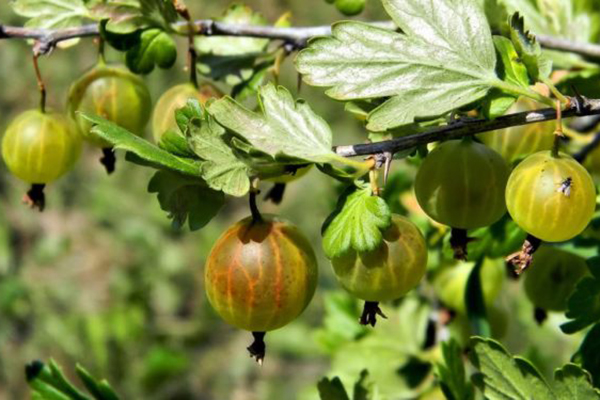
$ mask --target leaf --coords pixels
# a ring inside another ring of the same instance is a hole
[[[192,151],[204,161],[201,167],[201,175],[212,189],[220,190],[230,195],[240,197],[246,194],[250,189],[250,168],[236,156],[233,150],[224,140],[225,129],[216,123],[212,117],[204,112],[197,100],[191,99],[184,108],[176,112],[178,124],[182,129],[184,121],[189,121],[185,130],[188,139],[188,143]]]
[[[594,386],[600,386],[600,324],[596,323],[587,333],[580,346],[575,356],[574,356],[584,369],[590,372],[593,378]]]
[[[476,383],[480,388],[487,399],[494,400],[498,399],[525,400],[529,400],[533,398],[558,400],[546,382],[535,368],[527,360],[520,358],[514,358],[496,341],[479,337],[472,337],[471,344],[472,351],[470,355],[472,363],[481,373],[475,377]]]
[[[94,399],[99,400],[118,400],[118,396],[117,396],[112,388],[106,380],[98,380],[90,375],[79,363],[76,367],[76,372],[80,379],[84,384],[87,390],[93,395]]]
[[[177,50],[174,40],[166,33],[159,29],[148,29],[141,34],[139,42],[126,53],[126,64],[131,71],[137,74],[148,74],[154,69],[155,65],[163,69],[171,68],[174,64],[177,58]]]
[[[195,161],[178,157],[163,150],[143,139],[105,119],[91,114],[81,113],[82,116],[93,124],[93,133],[112,144],[115,149],[121,149],[133,153],[138,157],[152,165],[156,168],[162,168],[182,173],[187,175],[196,176],[200,176],[200,165]]]
[[[264,56],[269,40],[249,37],[215,36],[200,36],[195,39],[195,45],[198,52],[198,69],[200,73],[215,80],[223,80],[230,85],[237,85],[249,80],[255,73],[255,66],[258,59]],[[219,18],[218,22],[233,24],[257,26],[267,25],[267,20],[259,13],[254,12],[251,8],[241,4],[233,4],[226,11],[223,17]]]
[[[350,400],[345,390],[341,381],[337,376],[332,379],[324,378],[317,384],[319,395],[321,400]]]
[[[230,97],[225,97],[212,103],[208,107],[209,113],[217,120],[219,124],[248,141],[256,148],[276,158],[286,157],[297,159],[298,163],[305,162],[326,163],[339,158],[331,149],[332,143],[332,133],[327,123],[312,110],[308,104],[301,100],[294,101],[290,93],[286,88],[268,84],[259,90],[259,100],[262,113],[258,114],[247,109]]]
[[[525,29],[524,19],[516,12],[512,17],[510,23],[510,35],[515,48],[521,60],[526,67],[529,74],[534,81],[548,78],[552,70],[551,65],[547,60],[543,59],[541,47],[534,35]]]
[[[296,67],[309,85],[331,87],[326,93],[337,100],[357,100],[391,97],[369,114],[367,128],[372,131],[382,131],[412,123],[416,120],[436,117],[470,104],[484,97],[491,88],[502,83],[495,74],[496,56],[489,26],[485,17],[477,2],[469,0],[445,0],[424,2],[417,0],[382,0],[387,11],[403,33],[399,33],[358,22],[342,22],[332,26],[333,35],[311,41],[307,49],[300,52],[296,60]]]
[[[11,4],[15,13],[30,19],[25,24],[26,27],[48,29],[55,29],[77,27],[82,25],[83,19],[89,17],[89,12],[82,0],[15,0]],[[62,43],[61,47],[66,47],[77,43],[79,39],[74,39]]]
[[[92,8],[91,17],[97,20],[101,20],[106,21],[106,30],[116,34],[130,34],[140,29],[153,28],[160,28],[164,31],[172,31],[171,24],[179,18],[172,1],[168,0],[109,0],[104,3],[98,4]]]
[[[594,257],[586,261],[591,272],[592,276],[586,276],[579,281],[574,291],[568,299],[566,317],[572,320],[561,325],[561,330],[567,334],[571,334],[579,331],[595,323],[600,321],[600,257]]]
[[[474,388],[466,378],[465,366],[462,357],[462,351],[456,340],[452,339],[441,344],[444,363],[437,364],[437,370],[436,374],[440,383],[441,388],[445,396],[449,400],[473,400],[475,396]]]
[[[178,229],[184,226],[187,219],[190,230],[193,231],[200,229],[210,222],[214,216],[216,216],[224,204],[224,197],[223,193],[210,189],[205,182],[201,180],[171,172],[165,171],[157,171],[149,183],[148,190],[151,193],[157,193],[161,209],[169,213],[169,217],[173,220],[173,228]]]
[[[507,38],[500,36],[494,36],[493,39],[499,60],[497,69],[498,71],[498,76],[505,81],[524,88],[528,88],[530,84],[530,79],[527,70],[527,68],[520,59],[518,54],[512,42]]]
[[[374,251],[381,243],[383,239],[382,231],[391,225],[391,213],[386,203],[382,198],[372,195],[370,187],[357,188],[353,187],[342,194],[335,211],[328,217],[323,230],[323,248],[327,257],[331,259],[343,256],[353,251],[360,252]]]
[[[557,399],[582,400],[600,399],[600,392],[591,385],[591,375],[576,364],[569,363],[561,368],[556,370],[554,376],[555,382],[554,387]]]

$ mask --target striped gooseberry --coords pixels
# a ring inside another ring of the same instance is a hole
[[[417,174],[415,182],[415,193],[419,204],[428,216],[440,223],[459,229],[470,229],[488,226],[499,220],[506,211],[504,193],[509,172],[508,166],[499,154],[482,144],[469,138],[461,140],[450,140],[439,145],[424,160]]]
[[[86,73],[71,86],[68,99],[69,111],[71,117],[75,119],[84,138],[96,146],[103,148],[110,148],[111,144],[92,134],[91,129],[91,123],[77,114],[78,111],[94,114],[104,118],[120,126],[137,135],[142,136],[151,112],[151,98],[147,86],[141,78],[133,74],[123,67],[100,64]]]
[[[361,319],[361,323],[374,325],[376,321],[372,312],[378,312],[377,303],[383,301],[398,299],[417,286],[426,272],[427,260],[427,251],[425,239],[415,224],[403,216],[395,214],[392,217],[392,225],[383,234],[383,243],[373,251],[360,253],[352,252],[331,260],[336,278],[345,289],[356,297],[366,301],[365,310]]]
[[[579,280],[588,273],[588,268],[585,259],[575,254],[555,247],[543,245],[536,251],[535,256],[525,275],[524,286],[525,292],[530,301],[538,308],[549,311],[564,311],[567,305],[567,301]]]
[[[296,226],[285,220],[271,215],[264,215],[260,221],[250,217],[242,220],[225,231],[213,246],[205,265],[205,289],[210,303],[219,315],[227,322],[235,327],[253,332],[257,340],[248,350],[260,361],[264,355],[264,344],[252,347],[262,340],[264,333],[284,326],[299,316],[309,304],[315,292],[318,275],[316,256],[309,242]]]
[[[436,295],[444,305],[459,314],[466,315],[466,304],[465,304],[467,284],[470,274],[475,266],[475,262],[459,262],[456,264],[442,267],[433,277],[433,284]],[[490,308],[502,289],[506,276],[504,264],[500,259],[493,260],[486,258],[483,263],[480,270],[480,278],[485,306]]]
[[[537,238],[549,242],[559,242],[568,240],[576,236],[584,230],[592,218],[595,208],[596,190],[592,179],[588,172],[576,161],[570,156],[564,153],[553,155],[551,151],[542,151],[529,156],[515,168],[510,176],[506,189],[506,201],[509,213],[513,219],[523,230]]]
[[[154,140],[158,143],[163,134],[168,130],[177,128],[175,117],[176,110],[184,106],[189,98],[197,99],[203,106],[209,98],[219,98],[224,95],[218,88],[211,84],[207,83],[203,83],[197,89],[192,83],[187,83],[174,86],[168,90],[160,97],[155,106],[152,117],[152,128]]]
[[[497,131],[480,134],[478,137],[482,142],[497,152],[509,163],[513,163],[526,157],[536,152],[552,148],[554,137],[552,130],[554,126],[552,121],[511,127]],[[536,108],[535,103],[527,99],[520,99],[509,109],[509,113],[523,112]]]
[[[25,202],[42,211],[45,203],[44,186],[62,176],[72,168],[81,153],[82,143],[76,128],[69,118],[60,114],[43,112],[39,110],[30,110],[20,114],[9,124],[2,141],[2,156],[9,170],[17,177],[30,184],[31,188],[24,197]]]

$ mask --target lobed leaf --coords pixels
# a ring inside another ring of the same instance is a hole
[[[352,251],[361,252],[373,251],[379,246],[383,239],[382,231],[391,225],[391,213],[387,204],[382,198],[372,195],[370,187],[358,188],[352,187],[341,196],[336,209],[328,218],[324,227],[323,248],[327,257],[331,259],[342,256]]]
[[[462,350],[457,341],[453,339],[447,342],[442,342],[441,346],[444,363],[437,364],[437,370],[436,374],[440,383],[441,388],[445,396],[449,400],[473,400],[475,396],[474,388],[466,378],[465,366],[462,357]]]
[[[339,100],[358,100],[390,97],[384,103],[369,113],[367,128],[372,131],[383,131],[413,123],[417,119],[433,118],[470,104],[484,97],[490,89],[501,82],[495,74],[496,56],[489,26],[478,3],[470,0],[445,0],[430,2],[415,0],[383,0],[384,7],[403,33],[399,33],[358,22],[343,22],[333,25],[332,36],[311,41],[308,48],[300,52],[296,60],[296,67],[309,85],[329,87],[328,95]]]
[[[337,159],[337,155],[331,150],[332,142],[332,133],[327,123],[312,110],[308,104],[301,100],[295,101],[290,93],[286,88],[269,84],[259,89],[259,100],[262,113],[256,113],[247,109],[230,97],[225,97],[212,103],[208,107],[208,111],[217,121],[221,125],[233,133],[246,140],[257,149],[277,158],[297,159],[297,165],[304,162],[325,163]]]
[[[600,321],[600,257],[594,257],[586,261],[593,275],[582,278],[578,283],[574,291],[569,298],[567,306],[566,317],[572,320],[561,325],[561,330],[568,334],[572,334]]]

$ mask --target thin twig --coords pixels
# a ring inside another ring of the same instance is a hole
[[[373,143],[339,146],[335,147],[334,150],[339,156],[350,157],[390,152],[395,153],[440,140],[455,139],[490,131],[498,130],[511,127],[547,121],[556,119],[556,111],[553,107],[539,110],[510,114],[491,120],[480,119],[468,120],[463,120],[444,126],[433,128],[427,131],[394,139]],[[600,99],[585,99],[579,111],[577,101],[571,101],[570,107],[562,111],[562,118],[577,116],[600,115]]]
[[[216,36],[240,36],[264,38],[274,40],[281,40],[293,44],[296,48],[304,47],[309,39],[316,36],[326,36],[331,34],[331,26],[294,27],[254,26],[224,23],[211,20],[195,20],[194,24],[196,28],[195,35]],[[99,35],[98,24],[90,24],[79,27],[52,30],[7,26],[0,25],[0,39],[38,39],[43,45],[41,50],[44,54],[50,51],[60,42],[76,38],[95,36]],[[589,59],[600,59],[600,45],[573,41],[546,35],[538,35],[537,39],[541,45],[547,48],[578,54]],[[172,25],[174,32],[187,36],[189,29],[188,21],[180,21]],[[371,24],[385,29],[397,29],[396,25],[390,21],[371,22]]]

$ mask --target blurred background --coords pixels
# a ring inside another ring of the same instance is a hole
[[[55,358],[71,377],[76,363],[84,365],[93,375],[107,378],[124,399],[226,399],[245,400],[318,399],[316,384],[323,376],[340,376],[348,388],[367,367],[385,399],[443,398],[433,384],[431,361],[439,359],[438,348],[424,350],[428,320],[432,319],[431,304],[421,299],[430,289],[426,282],[418,293],[384,309],[390,318],[379,323],[376,330],[361,328],[357,322],[360,304],[340,290],[320,247],[320,224],[334,208],[340,187],[316,170],[289,186],[282,204],[278,207],[263,202],[261,211],[277,213],[296,223],[312,242],[320,260],[320,284],[314,300],[300,318],[288,326],[267,335],[268,357],[261,369],[245,353],[252,337],[221,322],[208,305],[203,288],[203,263],[214,241],[228,226],[249,214],[245,200],[229,199],[226,208],[201,232],[175,231],[153,195],[145,190],[153,171],[125,162],[119,153],[116,172],[108,177],[98,162],[99,151],[88,146],[74,171],[47,188],[47,210],[40,214],[20,203],[27,186],[10,175],[0,164],[0,399],[23,399],[29,397],[22,367],[31,360]],[[532,322],[532,306],[523,299],[518,283],[506,282],[498,302],[504,305],[508,328],[504,343],[513,351],[532,357],[546,374],[566,362],[578,338],[558,334],[559,316],[554,316],[541,328]],[[38,93],[30,58],[30,46],[22,40],[1,40],[0,45],[0,132],[16,114],[38,105]],[[96,45],[88,38],[75,47],[56,51],[41,60],[41,70],[49,90],[48,105],[63,112],[69,85],[96,62]],[[323,0],[247,0],[247,4],[273,22],[285,12],[292,11],[294,26],[329,24],[344,17]],[[303,86],[301,94],[332,126],[335,144],[364,143],[366,134],[360,123],[344,111],[344,105],[327,99],[322,90]],[[179,38],[180,52],[177,66],[169,71],[155,71],[145,78],[155,101],[168,87],[185,81],[185,38]],[[195,19],[219,16],[230,3],[226,0],[187,1]],[[408,189],[415,169],[410,163],[397,162],[395,179]],[[370,1],[360,19],[377,21],[386,17],[378,1]],[[20,26],[24,21],[12,13],[8,2],[0,2],[0,22]],[[281,81],[296,94],[296,76],[288,58]],[[107,59],[120,63],[123,54],[111,51]]]

